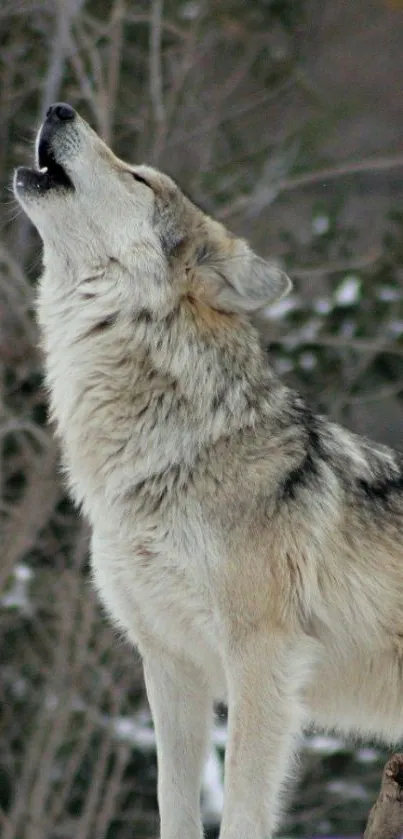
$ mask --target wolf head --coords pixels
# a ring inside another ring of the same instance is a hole
[[[45,266],[51,264],[53,276],[63,277],[63,282],[78,285],[85,275],[109,276],[115,274],[119,277],[120,295],[134,307],[145,307],[156,314],[177,304],[182,296],[191,293],[216,310],[235,313],[252,313],[272,303],[288,292],[291,283],[279,268],[257,256],[245,241],[234,237],[220,224],[206,215],[186,197],[171,178],[148,166],[134,166],[119,160],[82,118],[67,104],[59,103],[50,107],[36,140],[36,164],[34,168],[20,167],[14,175],[14,193],[38,230],[43,241]],[[120,270],[112,272],[117,262]]]

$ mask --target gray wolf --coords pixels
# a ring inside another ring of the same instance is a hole
[[[403,457],[318,416],[273,374],[250,317],[288,291],[288,278],[192,203],[169,177],[147,166],[120,161],[68,104],[52,105],[37,138],[35,167],[15,171],[14,193],[41,234],[44,246],[44,271],[39,284],[37,310],[46,358],[46,378],[71,492],[92,525],[92,578],[109,613],[140,651],[156,731],[159,769],[158,790],[162,839],[201,839],[199,788],[214,699],[228,702],[229,736],[225,762],[225,800],[220,839],[264,839],[278,826],[283,786],[302,727],[312,725],[394,741],[403,735]]]

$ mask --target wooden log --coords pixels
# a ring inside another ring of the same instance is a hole
[[[370,813],[366,829],[364,835],[364,839],[403,839],[403,754],[394,754],[387,763],[384,770],[380,792],[377,800]]]

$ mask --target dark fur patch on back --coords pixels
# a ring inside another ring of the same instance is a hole
[[[98,335],[104,332],[116,323],[118,317],[117,313],[113,313],[104,318],[98,322],[93,326],[85,333],[85,338],[90,337]]]
[[[376,506],[389,506],[403,495],[403,457],[396,453],[395,458],[395,463],[391,464],[387,461],[382,460],[381,456],[374,457],[370,455],[368,458],[370,467],[373,474],[372,479],[359,477],[356,480],[356,488],[361,496],[366,502]]]
[[[163,233],[161,231],[159,235],[162,250],[166,258],[171,261],[180,257],[184,249],[186,240],[183,236],[178,239],[174,232],[170,236],[168,230]]]
[[[179,304],[165,315],[162,321],[164,326],[168,329],[172,328],[180,313],[180,309]]]
[[[207,245],[207,243],[204,243],[197,249],[196,254],[196,262],[200,265],[207,261],[210,256],[210,251]]]
[[[300,398],[293,396],[289,409],[286,415],[287,419],[282,424],[285,428],[286,424],[293,425],[300,430],[303,453],[300,463],[289,471],[285,476],[279,490],[279,501],[291,501],[295,499],[299,490],[308,486],[320,478],[320,465],[328,458],[321,439],[320,426],[320,420],[303,402]]]
[[[139,323],[150,324],[153,320],[153,315],[147,308],[143,308],[133,313],[133,324]]]

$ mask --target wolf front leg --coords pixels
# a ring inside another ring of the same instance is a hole
[[[146,686],[154,723],[157,745],[158,773],[158,795],[161,829],[161,839],[201,839],[203,834],[200,811],[200,790],[202,773],[206,752],[212,714],[212,700],[203,676],[193,664],[176,659],[168,654],[152,651],[143,657]]]
[[[220,839],[269,839],[278,824],[281,787],[291,759],[295,738],[301,727],[302,713],[299,697],[304,672],[303,658],[308,665],[308,655],[299,657],[297,648],[286,638],[253,633],[246,641],[234,641],[227,656],[227,675],[229,694],[229,726],[225,768],[225,797]]]

